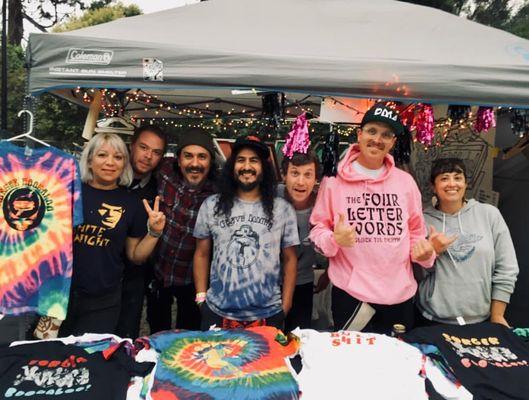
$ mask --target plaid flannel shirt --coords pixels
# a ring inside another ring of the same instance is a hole
[[[193,236],[193,232],[198,212],[203,201],[209,196],[215,192],[213,182],[207,181],[200,189],[191,190],[185,183],[183,178],[177,170],[177,160],[173,158],[167,158],[163,160],[158,173],[158,193],[160,197],[160,210],[166,215],[166,224],[158,245],[154,270],[157,280],[162,283],[163,287],[187,285],[193,281],[193,273],[192,269],[196,240]]]

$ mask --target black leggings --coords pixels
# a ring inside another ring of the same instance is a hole
[[[298,327],[303,329],[307,329],[311,327],[312,312],[313,306],[314,286],[312,282],[305,284],[296,285],[293,296],[292,307],[285,320],[285,331],[289,332]]]
[[[382,305],[369,303],[370,306],[374,308],[376,312],[370,321],[364,329],[364,331],[377,333],[390,334],[394,324],[402,324],[406,327],[406,331],[412,330],[414,323],[414,306],[412,297],[406,301],[395,305]],[[346,324],[361,301],[353,297],[335,285],[332,289],[332,311],[335,330],[341,330]]]

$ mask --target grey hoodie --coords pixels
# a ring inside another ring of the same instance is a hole
[[[432,207],[425,210],[425,219],[428,226],[433,225],[436,229],[449,235],[457,234],[458,238],[446,251],[438,255],[433,268],[423,271],[424,277],[419,284],[419,297],[418,306],[424,316],[428,319],[444,323],[457,324],[457,317],[463,317],[466,323],[482,322],[490,317],[491,300],[498,300],[508,303],[513,292],[519,269],[511,237],[507,226],[498,209],[490,205],[470,199],[456,215],[446,214]]]

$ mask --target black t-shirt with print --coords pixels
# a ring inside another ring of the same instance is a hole
[[[73,345],[66,345],[58,341],[49,341],[0,349],[0,399],[27,398],[42,400],[125,400],[131,376],[144,376],[148,374],[155,363],[138,363],[126,354],[125,350],[121,347],[116,350],[106,359],[100,351],[90,354],[80,347]]]
[[[447,362],[463,385],[473,394],[475,399],[484,400],[527,400],[529,396],[529,352],[521,340],[503,325],[486,322],[477,324],[459,326],[449,325],[439,325],[415,329],[402,336],[404,340],[411,343],[423,343],[436,345]]]
[[[84,223],[75,229],[73,255],[74,256],[72,286],[74,290],[91,295],[107,294],[120,287],[124,265],[122,257],[124,253],[126,238],[131,237],[138,238],[143,237],[146,233],[147,216],[141,200],[134,194],[123,188],[108,190],[96,189],[84,183],[82,189],[83,196],[82,200],[83,204]]]

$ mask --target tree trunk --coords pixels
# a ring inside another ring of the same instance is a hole
[[[24,31],[23,26],[23,9],[22,0],[8,0],[8,43],[14,45],[20,45],[22,40]]]

